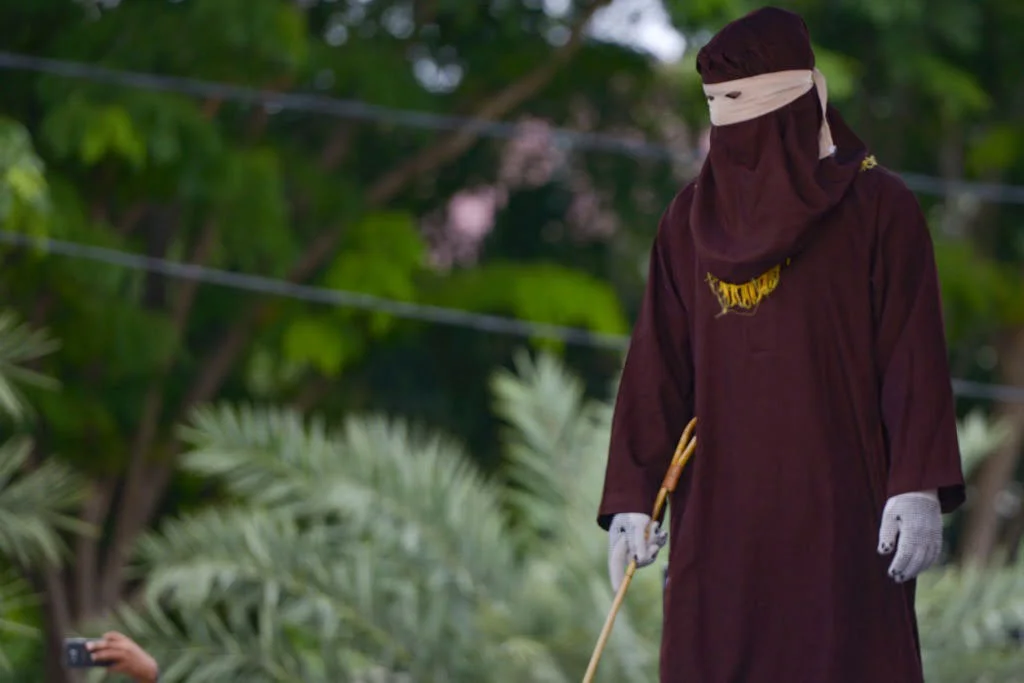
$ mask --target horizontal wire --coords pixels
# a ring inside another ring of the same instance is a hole
[[[66,257],[91,261],[186,280],[192,280],[239,290],[272,295],[307,302],[385,313],[404,319],[537,339],[553,340],[577,346],[617,350],[627,349],[629,336],[598,333],[579,328],[541,323],[456,309],[389,299],[362,293],[297,284],[286,280],[240,273],[146,256],[107,248],[5,231],[0,231],[0,243]],[[953,390],[958,396],[1004,402],[1024,402],[1024,388],[952,379]]]
[[[521,127],[515,123],[380,106],[356,100],[301,93],[284,93],[198,79],[108,68],[92,64],[0,51],[0,69],[27,71],[139,89],[179,93],[199,97],[227,100],[275,109],[324,114],[337,117],[440,131],[466,130],[485,137],[511,139],[519,134]],[[625,139],[608,135],[555,127],[550,131],[558,143],[575,149],[618,154],[634,158],[683,162],[696,159],[695,155],[682,155],[663,145]],[[936,196],[967,195],[995,203],[1024,204],[1024,186],[945,179],[920,173],[899,173],[912,191]]]

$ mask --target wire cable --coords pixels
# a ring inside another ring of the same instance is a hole
[[[584,329],[529,321],[424,304],[393,300],[362,293],[296,284],[289,281],[155,258],[107,248],[5,231],[0,231],[0,243],[69,258],[96,262],[186,280],[193,280],[239,290],[270,295],[340,308],[344,307],[384,313],[405,319],[530,338],[555,340],[572,345],[621,351],[628,347],[629,336],[595,333]],[[960,397],[1024,403],[1024,387],[989,384],[959,379],[952,379],[953,390]]]
[[[514,123],[381,106],[360,101],[306,93],[285,93],[190,78],[114,69],[85,63],[44,58],[0,51],[0,69],[27,71],[132,88],[175,93],[277,109],[329,115],[336,117],[439,131],[468,130],[482,136],[510,140],[519,134],[522,127]],[[560,143],[587,150],[625,154],[633,157],[671,160],[679,157],[664,146],[556,127],[551,133]]]
[[[275,109],[324,114],[336,117],[439,131],[468,130],[484,137],[511,139],[519,133],[521,127],[514,123],[380,106],[356,100],[301,93],[283,93],[212,81],[109,68],[86,63],[0,51],[0,69],[26,71],[140,89],[178,93],[197,97],[214,98]],[[1024,186],[944,179],[919,173],[900,173],[904,181],[912,191],[935,196],[966,195],[994,203],[1024,204]],[[677,153],[663,145],[556,127],[551,132],[557,143],[580,150],[613,153],[639,159],[688,161]]]
[[[629,341],[625,336],[595,333],[582,329],[535,322],[456,309],[389,299],[363,293],[297,284],[289,281],[183,263],[100,247],[4,231],[0,231],[0,243],[77,259],[82,259],[185,280],[193,280],[249,292],[267,294],[299,301],[385,313],[404,319],[468,328],[486,332],[563,341],[570,344],[612,349],[624,349]]]

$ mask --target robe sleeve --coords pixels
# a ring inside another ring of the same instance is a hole
[[[648,277],[641,307],[623,369],[615,403],[603,494],[598,513],[598,523],[607,530],[613,515],[623,512],[650,513],[669,465],[680,434],[692,415],[692,366],[687,313],[681,296],[672,278],[673,271],[678,272],[680,264],[670,264],[670,249],[665,245],[667,229],[677,230],[679,226],[668,227],[671,208],[662,219],[650,257]]]
[[[956,416],[942,315],[939,284],[932,241],[925,219],[914,195],[901,184],[898,194],[881,202],[872,277],[875,317],[875,354],[879,379],[881,413],[889,459],[887,496],[919,491],[937,490],[943,512],[952,512],[964,502],[965,491],[956,426]]]

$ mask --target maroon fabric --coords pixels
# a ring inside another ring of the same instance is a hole
[[[783,109],[747,122],[712,128],[710,150],[698,178],[691,210],[693,234],[710,273],[727,282],[742,284],[797,253],[811,236],[818,221],[841,201],[857,174],[867,150],[830,106],[829,117],[835,128],[836,155],[819,162],[819,133],[822,115],[816,87]],[[781,9],[763,8],[725,27],[698,53],[697,66],[704,83],[717,83],[776,71],[814,68],[815,62],[805,24],[799,16]]]
[[[778,212],[746,207],[734,215],[763,215],[756,235],[698,222],[707,214],[696,209],[705,175],[677,195],[662,219],[651,253],[649,280],[620,382],[599,521],[605,529],[615,512],[649,512],[680,434],[691,415],[698,416],[698,449],[671,500],[669,562],[661,661],[661,683],[919,683],[923,681],[913,605],[914,584],[897,585],[886,575],[890,559],[875,553],[884,500],[899,493],[938,489],[945,513],[962,504],[964,492],[932,241],[916,199],[897,176],[880,167],[852,175],[826,212],[801,232],[776,219]],[[798,243],[800,247],[775,290],[751,315],[725,315],[705,280],[711,262],[741,266],[762,260],[770,245]],[[756,156],[761,138],[752,134],[742,140],[728,139],[730,154]],[[789,136],[797,133],[798,102],[790,113],[768,117]],[[727,249],[708,248],[714,227],[728,234]],[[807,114],[813,135],[798,135],[809,151],[815,149],[816,129]],[[800,146],[790,162],[811,163]]]

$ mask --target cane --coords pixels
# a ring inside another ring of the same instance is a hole
[[[675,490],[682,472],[685,466],[695,450],[697,441],[695,435],[691,438],[698,419],[693,418],[686,427],[678,443],[670,465],[656,498],[650,525],[647,530],[648,537],[652,527],[660,516],[668,495]],[[637,562],[633,558],[628,566],[622,582],[619,587],[611,608],[599,637],[582,682],[592,683],[601,656],[607,644],[618,612],[623,602],[625,594],[637,568]]]

